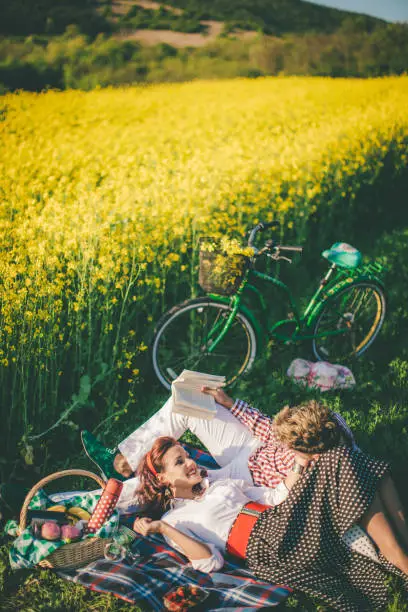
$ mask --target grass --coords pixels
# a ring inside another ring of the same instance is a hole
[[[325,393],[324,398],[330,407],[343,414],[354,432],[359,444],[364,451],[389,461],[406,508],[408,510],[408,491],[406,485],[406,466],[408,462],[407,432],[408,428],[408,352],[405,341],[408,324],[408,313],[405,306],[407,289],[401,279],[406,278],[408,263],[408,229],[397,229],[378,236],[375,242],[375,254],[385,256],[392,268],[387,283],[389,297],[387,322],[379,338],[367,356],[351,365],[357,381],[357,387],[351,391]],[[12,574],[7,561],[8,544],[3,537],[0,552],[0,608],[4,610],[47,611],[97,611],[136,610],[133,606],[106,595],[92,593],[78,586],[63,581],[49,571],[23,571]],[[298,402],[308,397],[315,397],[319,392],[302,390],[285,377],[285,371],[292,358],[299,356],[309,356],[305,347],[269,345],[265,356],[257,362],[250,376],[239,382],[233,394],[249,401],[272,416],[283,404]],[[65,459],[59,458],[49,471],[69,465],[89,467],[87,460],[80,452],[78,431],[70,430],[70,435],[66,438]],[[125,430],[129,432],[160,406],[166,395],[156,387],[146,397],[140,412],[136,415],[128,414]],[[300,594],[290,598],[283,609],[312,610],[324,610],[319,604]],[[32,482],[39,471],[39,465],[28,466],[21,460],[18,466],[14,464],[14,472],[22,482]],[[391,585],[388,612],[401,612],[408,609],[394,581]],[[124,422],[112,424],[108,442],[118,441],[123,434]],[[60,443],[63,429],[53,433],[55,444]],[[52,456],[52,443],[48,449],[48,457]]]
[[[365,451],[392,462],[394,476],[408,509],[408,492],[405,486],[408,455],[407,435],[408,421],[408,362],[397,358],[384,369],[382,363],[375,359],[362,361],[352,367],[359,385],[353,392],[329,393],[324,396],[331,407],[344,415],[355,433],[358,442]],[[7,555],[7,544],[4,539],[0,551],[0,606],[1,610],[48,611],[97,611],[136,610],[133,606],[111,597],[90,592],[79,586],[63,581],[47,570],[12,573],[8,566]],[[250,379],[240,383],[239,395],[271,415],[284,404],[299,401],[305,397],[316,396],[316,392],[302,391],[285,377],[283,371],[292,356],[297,353],[295,348],[274,352],[266,359],[258,362]],[[324,610],[307,597],[297,595],[290,598],[283,609],[314,610]],[[395,584],[391,590],[388,612],[408,610]],[[158,393],[150,397],[153,407],[158,407],[164,397]],[[86,460],[82,457],[80,463],[87,467]]]
[[[384,257],[390,270],[386,282],[388,297],[388,311],[384,327],[379,337],[366,356],[351,365],[357,384],[353,391],[329,392],[323,396],[329,406],[342,414],[354,431],[358,443],[365,452],[389,461],[407,512],[408,510],[408,489],[406,485],[406,467],[408,463],[408,349],[406,342],[408,327],[408,287],[404,280],[408,275],[408,220],[405,202],[406,178],[398,187],[394,180],[395,190],[379,194],[377,200],[381,199],[382,205],[367,197],[376,212],[368,216],[366,208],[356,209],[348,226],[344,224],[342,236],[338,232],[339,224],[335,218],[316,218],[311,226],[308,242],[317,253],[322,239],[328,245],[332,239],[342,239],[346,236],[358,245],[364,241],[364,253],[372,257]],[[8,540],[0,535],[0,610],[12,610],[61,612],[104,611],[135,611],[135,607],[109,596],[90,592],[79,586],[63,581],[50,571],[24,571],[12,573],[8,564]],[[233,395],[247,400],[271,416],[285,404],[296,403],[306,398],[317,396],[318,392],[302,390],[286,378],[285,372],[291,360],[296,357],[311,357],[308,345],[288,346],[269,344],[264,357],[257,361],[250,375],[239,382],[233,391]],[[0,466],[4,478],[31,486],[44,474],[68,467],[83,467],[92,469],[81,450],[77,423],[71,421],[53,430],[38,450],[33,462],[22,447],[21,454]],[[137,412],[129,411],[125,418],[111,421],[105,436],[106,443],[112,446],[160,407],[166,395],[152,380],[145,378],[144,395],[137,407]],[[287,610],[325,610],[319,603],[296,593],[281,608]],[[403,595],[395,581],[391,581],[388,612],[408,611]],[[306,279],[310,285],[310,261],[306,258],[291,274],[292,282],[303,287]],[[314,282],[321,271],[313,268]],[[89,426],[95,427],[95,421],[89,418]],[[86,416],[81,424],[86,425]]]

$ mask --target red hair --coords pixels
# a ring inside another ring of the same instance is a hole
[[[142,506],[144,511],[153,518],[159,518],[169,507],[171,496],[168,487],[160,482],[156,475],[163,470],[163,458],[169,449],[180,444],[176,439],[168,436],[164,436],[157,439],[148,453],[146,453],[140,462],[136,471],[137,476],[139,477],[140,483],[136,493],[139,502]]]

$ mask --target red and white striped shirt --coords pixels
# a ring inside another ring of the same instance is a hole
[[[253,478],[254,484],[274,488],[287,476],[293,465],[295,456],[293,451],[278,441],[275,434],[272,426],[273,422],[272,418],[263,414],[258,410],[247,403],[247,402],[237,399],[230,411],[236,418],[252,432],[254,436],[261,440],[264,444],[260,445],[250,457],[248,461],[248,466]],[[343,430],[345,435],[350,441],[353,448],[357,449],[353,434],[342,417],[337,413],[333,413],[333,415]]]

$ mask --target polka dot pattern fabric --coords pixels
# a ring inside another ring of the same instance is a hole
[[[344,534],[343,539],[347,546],[354,551],[366,556],[370,558],[378,563],[380,562],[375,545],[371,539],[364,530],[359,527],[360,526],[355,525]]]
[[[112,514],[116,506],[118,500],[118,496],[105,489],[102,494],[94,511],[88,523],[87,529],[88,533],[96,533],[109,518]]]
[[[258,578],[280,584],[284,584],[318,598],[336,610],[354,612],[381,610],[387,605],[387,589],[384,582],[388,569],[400,576],[399,571],[390,564],[383,563],[381,557],[370,558],[351,549],[342,539],[345,533],[359,522],[372,503],[380,480],[388,470],[387,464],[344,446],[323,453],[314,466],[296,483],[283,503],[269,509],[261,514],[251,534],[247,549],[247,563]]]

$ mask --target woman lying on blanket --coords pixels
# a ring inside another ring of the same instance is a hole
[[[173,411],[173,401],[171,397],[152,417],[121,442],[117,450],[106,449],[93,435],[85,431],[81,434],[85,451],[106,477],[121,477],[127,480],[124,487],[132,494],[136,486],[133,475],[142,457],[151,446],[152,440],[160,436],[169,436],[179,439],[188,429],[197,436],[224,471],[224,476],[244,479],[255,484],[274,488],[289,474],[294,462],[294,453],[287,445],[276,438],[273,419],[241,400],[234,400],[221,389],[216,390],[204,387],[205,392],[214,396],[217,403],[217,413],[214,419],[206,420],[179,414]],[[340,414],[332,413],[341,428],[343,436],[347,439],[352,447],[357,449],[353,434]]]
[[[382,499],[386,499],[397,533],[407,545],[408,535],[399,500],[385,463],[371,458],[351,447],[338,422],[328,410],[315,402],[310,402],[304,406],[286,408],[277,415],[274,426],[276,438],[291,447],[295,460],[293,468],[283,482],[273,489],[253,486],[240,479],[226,478],[221,469],[204,474],[175,438],[159,437],[141,461],[137,471],[140,480],[138,495],[147,517],[135,519],[134,529],[141,534],[160,533],[187,556],[195,568],[207,572],[222,567],[225,550],[242,558],[259,579],[283,584],[319,597],[337,610],[355,611],[380,609],[386,605],[387,595],[384,579],[387,570],[397,574],[408,584],[408,556],[398,542],[391,521],[387,519]],[[342,539],[345,533],[355,524],[360,524],[371,536],[380,550],[377,562],[350,550]]]

